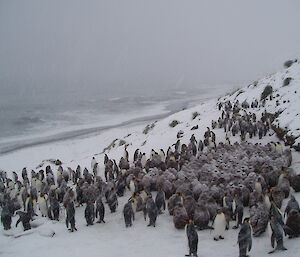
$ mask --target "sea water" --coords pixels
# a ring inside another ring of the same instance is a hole
[[[203,86],[198,88],[182,88],[176,90],[166,89],[141,91],[137,90],[112,90],[109,92],[104,92],[100,90],[88,90],[83,88],[74,90],[58,90],[54,91],[48,90],[41,90],[23,91],[22,89],[4,93],[0,95],[0,154],[4,154],[16,150],[33,145],[51,142],[57,140],[62,140],[98,132],[104,129],[108,129],[112,126],[116,126],[132,122],[163,117],[173,112],[198,104],[206,99],[220,95],[229,90],[230,86],[220,86],[213,88],[207,86]]]

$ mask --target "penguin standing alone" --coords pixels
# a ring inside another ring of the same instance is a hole
[[[214,234],[214,240],[217,241],[220,239],[224,239],[224,234],[227,222],[226,223],[226,218],[224,212],[223,213],[221,209],[218,210],[213,222]]]
[[[238,235],[239,253],[239,257],[247,257],[247,252],[251,251],[252,245],[251,226],[250,226],[249,222],[249,218],[245,218],[242,225]]]
[[[77,228],[75,226],[75,211],[74,202],[72,201],[68,201],[66,208],[66,226],[69,230],[70,232],[74,232],[74,230],[77,231]],[[70,230],[69,228],[69,223],[71,226]]]
[[[193,222],[192,220],[189,220],[187,225],[186,226],[186,231],[188,242],[189,250],[189,254],[185,255],[186,256],[199,256],[197,255],[198,241],[198,235]]]
[[[123,211],[124,218],[125,222],[125,226],[128,227],[132,226],[132,222],[133,222],[135,217],[134,216],[134,212],[132,206],[132,200],[130,199],[125,205]]]

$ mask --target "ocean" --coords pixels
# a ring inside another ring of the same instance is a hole
[[[23,90],[11,91],[0,95],[0,154],[4,154],[27,147],[62,140],[91,135],[116,126],[127,125],[131,123],[157,119],[164,117],[182,109],[196,105],[207,99],[221,95],[231,89],[227,86],[221,86],[213,88],[207,86],[200,88],[186,88],[178,90],[152,90],[146,92],[135,90],[130,91],[126,90],[111,90],[108,92],[81,89],[73,90],[46,91],[36,90],[27,91]]]

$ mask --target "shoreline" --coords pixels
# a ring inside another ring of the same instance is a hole
[[[61,132],[54,135],[44,137],[31,140],[22,140],[20,144],[9,145],[0,149],[0,156],[14,152],[19,150],[36,146],[44,145],[45,144],[58,142],[73,139],[77,139],[85,136],[89,137],[94,135],[95,136],[109,129],[120,128],[130,125],[135,125],[143,122],[152,121],[158,119],[162,119],[171,115],[178,111],[170,111],[166,113],[147,116],[145,117],[135,118],[116,124],[112,125],[98,126],[90,128],[73,130],[74,131]]]
[[[110,129],[121,128],[127,126],[132,126],[156,120],[160,120],[172,115],[185,109],[192,108],[200,104],[208,101],[215,98],[213,95],[209,96],[206,95],[202,98],[201,96],[197,96],[188,102],[187,100],[176,103],[170,102],[164,105],[162,102],[157,104],[163,104],[166,111],[160,110],[162,112],[151,115],[147,115],[134,118],[129,118],[129,119],[116,124],[106,125],[96,125],[92,127],[86,128],[76,128],[72,130],[57,132],[51,135],[39,136],[31,139],[27,139],[13,140],[6,143],[2,143],[3,147],[0,147],[0,157],[4,156],[11,153],[24,149],[32,147],[46,145],[46,144],[60,142],[73,139],[79,139],[82,137],[90,137],[97,136],[102,133]]]

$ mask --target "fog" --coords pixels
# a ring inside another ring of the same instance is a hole
[[[237,84],[248,83],[266,74],[277,71],[285,60],[300,57],[300,35],[299,31],[300,17],[300,0],[253,0],[249,1],[235,0],[125,0],[98,0],[92,1],[68,0],[35,0],[18,1],[0,0],[0,86],[2,93],[10,93],[22,96],[27,92],[59,92],[64,89],[69,90],[83,89],[87,92],[103,91],[108,92],[171,90],[188,87],[197,87],[220,84]]]

